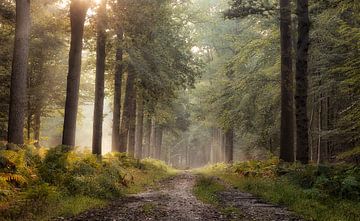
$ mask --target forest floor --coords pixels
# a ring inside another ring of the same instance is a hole
[[[194,187],[200,177],[190,172],[182,172],[177,175],[162,181],[155,187],[143,193],[129,195],[111,203],[106,207],[87,211],[73,218],[59,218],[56,220],[113,220],[181,220],[185,221],[198,220],[264,220],[302,220],[284,208],[276,205],[269,204],[247,193],[244,193],[227,185],[223,190],[217,193],[220,204],[216,205],[206,204],[197,199],[194,193]]]

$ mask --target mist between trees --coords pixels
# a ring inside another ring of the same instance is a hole
[[[173,1],[169,0],[152,1],[144,0],[61,1],[47,0],[2,0],[0,4],[0,136],[2,140],[19,145],[28,144],[51,147],[59,144],[92,148],[93,153],[100,155],[110,151],[125,152],[137,158],[154,157],[180,168],[197,167],[218,162],[230,162],[251,159],[266,159],[276,155],[286,162],[300,161],[305,164],[312,162],[320,163],[332,161],[338,153],[357,147],[359,140],[359,81],[360,3],[354,0],[314,1],[299,1],[295,4],[285,0],[218,1],[200,0]]]

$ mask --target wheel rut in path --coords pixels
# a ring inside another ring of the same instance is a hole
[[[263,203],[259,206],[258,201],[254,201],[255,198],[233,189],[226,190],[218,195],[224,206],[236,207],[241,212],[226,212],[222,209],[217,208],[211,205],[207,205],[196,199],[192,192],[197,177],[189,172],[185,172],[165,180],[159,184],[159,187],[144,193],[129,195],[128,196],[113,202],[104,208],[89,210],[73,218],[61,219],[56,220],[87,221],[103,220],[120,221],[124,220],[131,221],[144,221],[148,220],[171,221],[191,221],[200,220],[205,221],[212,220],[214,221],[231,220],[301,220],[296,218],[291,213],[282,208]],[[256,213],[259,213],[258,219]],[[243,202],[239,204],[238,201]]]

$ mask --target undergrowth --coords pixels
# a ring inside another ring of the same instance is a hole
[[[72,216],[90,208],[105,206],[108,200],[119,197],[127,193],[135,193],[155,184],[159,180],[172,175],[175,171],[162,162],[151,159],[137,160],[120,153],[111,153],[99,158],[86,151],[70,150],[64,146],[48,149],[43,148],[39,149],[30,146],[16,151],[8,150],[0,150],[0,220],[46,220],[54,217],[65,216]]]
[[[224,188],[226,187],[213,180],[216,178],[210,177],[200,176],[196,181],[196,183],[193,190],[195,196],[203,202],[210,204],[217,205],[219,204],[218,193],[226,189]]]
[[[218,164],[204,168],[199,171],[203,174],[222,178],[222,179],[243,191],[249,192],[265,199],[270,202],[286,206],[291,210],[308,220],[333,221],[341,220],[348,221],[360,220],[360,168],[354,164],[320,165],[282,164],[276,158],[265,161],[252,161],[237,163],[232,165]]]

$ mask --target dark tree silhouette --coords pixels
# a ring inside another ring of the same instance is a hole
[[[295,95],[296,113],[296,131],[297,137],[296,141],[297,145],[296,159],[304,164],[308,163],[309,146],[308,133],[307,101],[308,85],[308,60],[309,38],[309,34],[310,24],[308,8],[308,0],[298,0],[297,3],[298,25],[297,57],[296,60],[296,91]]]
[[[87,1],[77,0],[72,0],[70,7],[71,35],[70,49],[69,56],[69,62],[67,82],[67,88],[66,99],[65,112],[62,143],[64,145],[70,146],[74,146],[75,142],[76,124],[78,108],[79,92],[81,69],[81,64],[83,43],[84,25],[85,20],[87,11],[89,6]]]
[[[29,53],[30,20],[30,0],[16,0],[16,23],[15,32],[14,49],[12,65],[11,83],[10,92],[10,100],[8,124],[8,142],[16,144],[23,144],[24,142],[23,134],[24,122],[24,118],[27,101],[26,97],[27,81],[27,72]]]
[[[291,25],[291,6],[289,0],[280,0],[280,23],[281,45],[281,120],[280,143],[280,159],[287,162],[294,162],[294,112],[293,83],[292,60],[292,48]]]
[[[105,69],[106,61],[105,63],[106,55],[106,10],[106,6],[107,2],[106,0],[102,0],[101,4],[98,9],[97,34],[97,47],[96,52],[97,56],[96,61],[96,71],[95,94],[94,112],[93,133],[92,150],[93,154],[101,155],[102,151],[102,136],[103,120],[104,98],[104,87]]]

